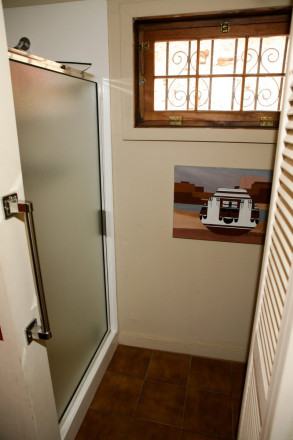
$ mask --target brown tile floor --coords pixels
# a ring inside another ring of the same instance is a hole
[[[245,373],[245,364],[240,363],[131,347],[119,345],[100,384],[75,440],[201,440],[236,439]]]

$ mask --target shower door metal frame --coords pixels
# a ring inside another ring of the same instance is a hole
[[[108,328],[106,333],[92,360],[75,392],[75,393],[60,421],[59,425],[61,438],[68,440],[75,437],[78,428],[83,418],[86,409],[92,399],[95,390],[101,379],[109,361],[117,346],[117,314],[116,291],[115,262],[114,233],[113,205],[112,190],[112,170],[110,138],[109,127],[103,115],[104,111],[110,113],[109,103],[107,109],[107,99],[105,99],[105,94],[109,93],[109,82],[97,79],[94,75],[69,67],[65,65],[30,54],[10,47],[8,51],[8,56],[10,60],[52,71],[61,74],[89,81],[96,83],[98,92],[97,100],[98,110],[104,109],[99,112],[98,129],[98,134],[100,161],[101,202],[102,212],[102,227],[104,232],[109,231],[108,236],[103,232],[103,245],[106,301],[106,308]]]

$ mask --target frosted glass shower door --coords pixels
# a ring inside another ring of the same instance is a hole
[[[33,201],[35,226],[45,293],[53,338],[46,343],[57,409],[60,419],[93,357],[107,332],[107,315],[101,207],[101,197],[98,132],[97,87],[95,82],[85,80],[29,65],[10,61],[21,160],[26,200]]]

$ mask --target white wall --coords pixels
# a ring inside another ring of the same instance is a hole
[[[5,21],[8,45],[12,47],[16,45],[21,37],[26,36],[31,40],[31,46],[29,52],[47,59],[67,61],[86,62],[92,62],[92,67],[88,72],[102,78],[109,78],[108,55],[107,7],[106,0],[86,0],[57,4],[16,8],[8,8],[4,10]]]
[[[183,0],[179,2],[175,0],[108,0],[109,26],[112,127],[117,278],[120,342],[214,357],[244,360],[247,352],[257,290],[262,254],[262,246],[241,244],[177,239],[172,238],[174,165],[272,169],[274,159],[276,132],[253,130],[202,129],[134,128],[133,93],[133,54],[132,21],[134,17],[161,15],[288,5],[290,1],[234,0]]]

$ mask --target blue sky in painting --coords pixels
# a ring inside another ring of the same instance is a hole
[[[239,185],[242,176],[251,176],[264,178],[268,181],[272,181],[272,171],[268,170],[262,170],[226,168],[199,167],[185,166],[175,166],[174,177],[175,182],[187,181],[198,186],[203,186],[206,193],[207,192],[214,192],[219,188],[233,188]]]

